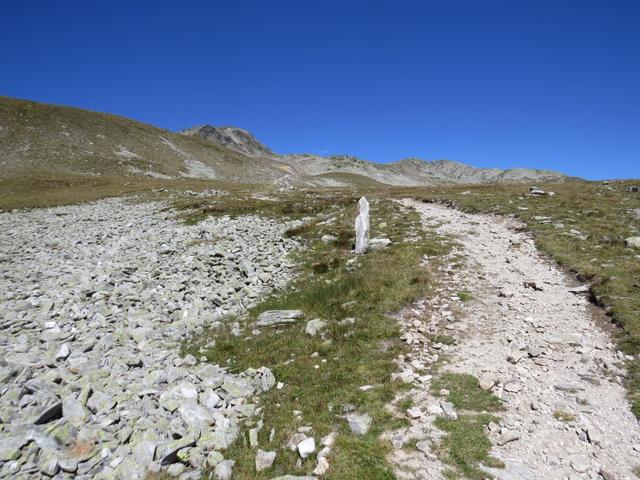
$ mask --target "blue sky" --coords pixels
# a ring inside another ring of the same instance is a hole
[[[204,123],[245,127],[277,152],[347,153],[383,163],[409,157],[456,160],[482,167],[528,167],[556,169],[588,178],[640,177],[640,1],[399,1],[181,1],[55,1],[4,0],[0,5],[0,94],[115,113],[173,130]]]

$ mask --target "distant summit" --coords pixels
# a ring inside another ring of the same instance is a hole
[[[269,157],[275,155],[272,151],[259,141],[249,132],[240,128],[228,126],[215,127],[210,125],[201,125],[186,129],[179,133],[189,136],[194,136],[211,141],[235,151],[251,157]]]

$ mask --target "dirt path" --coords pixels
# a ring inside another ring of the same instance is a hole
[[[489,387],[494,380],[492,391],[503,400],[506,410],[500,413],[501,422],[489,431],[493,446],[492,454],[506,464],[505,470],[490,470],[498,479],[636,479],[633,471],[640,463],[640,427],[629,407],[622,384],[624,372],[619,368],[624,356],[616,350],[608,335],[594,320],[593,309],[584,295],[571,293],[575,281],[542,258],[528,234],[516,232],[514,221],[483,215],[471,215],[437,205],[405,201],[419,211],[425,223],[438,226],[438,232],[456,238],[466,261],[464,268],[451,272],[451,287],[441,292],[445,299],[428,299],[421,307],[426,318],[442,315],[443,301],[449,300],[454,290],[462,287],[473,294],[474,300],[460,305],[459,316],[447,327],[459,341],[447,350],[450,360],[442,369],[456,372],[473,374]],[[440,478],[443,466],[428,452],[400,455],[401,463],[412,466],[398,477],[406,478]],[[423,392],[416,395],[418,405],[427,413],[435,398]],[[429,416],[414,420],[413,430],[420,427],[424,433],[429,431]],[[434,353],[421,345],[423,358]],[[438,438],[437,432],[432,432],[427,438]]]

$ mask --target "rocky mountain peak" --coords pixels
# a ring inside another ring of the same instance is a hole
[[[181,133],[185,135],[199,137],[204,139],[224,146],[238,152],[251,157],[256,157],[273,156],[275,153],[259,141],[248,131],[240,128],[229,126],[223,126],[217,127],[209,125],[200,125],[183,130]]]

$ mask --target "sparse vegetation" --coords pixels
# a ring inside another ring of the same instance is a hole
[[[305,321],[280,329],[263,329],[259,335],[234,336],[227,327],[213,332],[196,344],[185,345],[185,351],[238,371],[251,367],[268,366],[286,386],[283,390],[274,389],[263,396],[265,426],[259,437],[261,448],[278,450],[275,467],[259,474],[254,471],[254,451],[244,439],[237,442],[232,453],[237,462],[234,478],[270,478],[279,474],[304,473],[313,469],[314,459],[308,459],[296,467],[297,455],[282,447],[299,426],[310,425],[316,438],[337,430],[339,434],[330,462],[332,470],[324,477],[337,479],[394,478],[384,458],[388,447],[378,439],[380,433],[404,424],[404,419],[390,417],[384,407],[405,384],[390,382],[390,376],[395,370],[393,360],[404,348],[399,339],[398,325],[388,314],[423,295],[429,284],[428,273],[419,265],[423,254],[436,255],[446,252],[438,240],[420,232],[418,215],[402,211],[398,203],[372,198],[372,236],[380,229],[393,240],[392,247],[375,251],[359,257],[347,267],[346,260],[354,258],[350,252],[352,241],[346,234],[353,220],[353,198],[349,195],[322,199],[309,196],[287,199],[274,211],[270,204],[256,203],[254,207],[270,215],[282,215],[289,211],[284,205],[296,205],[295,213],[316,214],[336,220],[319,222],[316,217],[308,220],[307,226],[288,232],[306,243],[307,247],[297,258],[301,274],[290,290],[268,299],[249,312],[245,320],[249,326],[261,311],[275,309],[302,309],[306,315],[305,320],[320,318],[328,322],[323,337],[305,334]],[[373,416],[373,425],[368,434],[361,436],[351,434],[342,417],[343,409],[352,408]],[[200,205],[195,207],[195,215],[226,214]],[[324,244],[319,239],[325,233],[338,237],[338,242]],[[232,215],[239,202],[223,200]],[[199,348],[212,338],[216,344],[202,353]],[[295,409],[302,412],[302,421],[296,424],[292,413]],[[419,236],[416,242],[403,241],[410,234]],[[359,388],[371,384],[374,388],[364,393]],[[268,439],[271,428],[275,428],[275,438]],[[340,322],[353,317],[354,323]],[[192,218],[189,210],[184,218]]]
[[[556,192],[554,196],[528,197],[528,185],[503,185],[440,187],[425,189],[403,189],[395,194],[401,196],[410,196],[427,201],[441,201],[472,213],[483,212],[517,216],[534,236],[538,248],[566,269],[576,273],[581,280],[590,284],[594,300],[605,308],[612,322],[620,328],[612,332],[621,349],[636,358],[628,362],[627,385],[634,415],[640,417],[640,304],[640,251],[625,245],[625,238],[640,235],[640,193],[627,190],[638,182],[627,181],[604,184],[593,182],[570,182],[562,184],[540,185],[543,189]]]
[[[555,410],[553,414],[554,418],[560,421],[569,423],[574,421],[577,419],[576,418],[572,413],[561,410]]]
[[[432,381],[432,390],[436,395],[440,390],[445,389],[449,391],[448,399],[457,409],[461,410],[479,412],[496,412],[502,410],[503,406],[500,400],[490,392],[483,390],[478,387],[478,379],[472,375],[466,374],[444,373]]]
[[[485,431],[485,427],[489,422],[498,420],[488,412],[497,412],[503,409],[501,401],[490,392],[482,390],[478,387],[478,379],[472,375],[446,372],[436,376],[431,385],[432,392],[437,396],[441,390],[450,391],[446,399],[452,403],[458,412],[458,418],[454,420],[441,417],[436,419],[435,426],[448,433],[439,446],[440,459],[454,468],[447,471],[447,478],[455,479],[463,477],[473,479],[484,479],[488,476],[479,468],[480,464],[501,468],[505,467],[501,461],[490,456],[491,443]]]
[[[456,341],[454,337],[450,335],[442,334],[438,334],[436,335],[435,335],[431,338],[432,342],[447,345],[452,345],[456,343]]]
[[[457,293],[457,295],[460,300],[464,302],[470,301],[474,299],[474,296],[469,292],[465,291],[461,291]]]
[[[442,460],[453,466],[456,470],[448,470],[447,478],[454,479],[462,477],[472,479],[482,479],[491,478],[488,474],[479,469],[478,464],[485,464],[489,466],[495,463],[489,455],[491,443],[485,432],[485,426],[497,419],[491,415],[484,414],[480,415],[461,415],[455,420],[449,420],[441,417],[436,420],[436,426],[447,433],[440,446]]]

